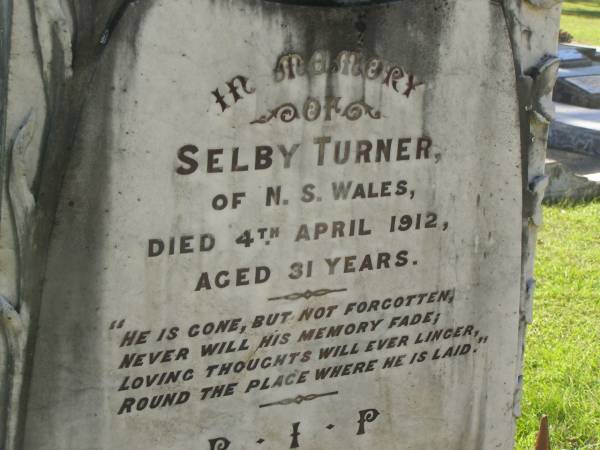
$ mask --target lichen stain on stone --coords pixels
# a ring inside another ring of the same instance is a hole
[[[400,66],[405,70],[415,75],[419,81],[425,83],[422,117],[426,118],[435,106],[430,96],[434,94],[430,84],[438,77],[438,66],[445,43],[451,34],[451,30],[456,1],[446,0],[426,0],[417,4],[405,2],[340,8],[320,8],[249,0],[245,3],[260,8],[260,14],[275,18],[282,23],[287,31],[283,44],[286,52],[310,55],[319,50],[325,50],[334,55],[344,51],[356,51],[370,56],[375,55]],[[333,80],[329,80],[326,95],[331,95],[332,84]],[[354,92],[360,97],[365,91],[365,80],[362,87],[362,92]],[[426,120],[423,124],[423,133],[427,135]],[[417,33],[416,30],[428,30]]]
[[[81,234],[89,236],[103,236],[107,225],[106,221],[97,209],[106,195],[105,188],[109,186],[111,144],[114,128],[110,117],[114,95],[110,93],[114,76],[121,67],[126,74],[135,60],[135,38],[142,24],[145,11],[151,7],[152,2],[134,3],[123,16],[113,34],[110,44],[99,49],[98,37],[118,2],[114,1],[100,4],[83,1],[74,3],[73,38],[69,43],[73,56],[72,75],[67,78],[63,75],[66,59],[61,43],[55,39],[39,44],[49,46],[46,54],[52,56],[40,62],[49,66],[45,80],[45,89],[49,99],[49,114],[54,118],[48,129],[47,137],[42,144],[43,159],[39,171],[44,174],[40,182],[41,202],[36,206],[43,217],[53,218],[57,215],[65,219],[56,224],[40,222],[36,229],[37,242],[47,242],[47,236],[41,237],[45,230],[60,230],[70,221],[77,224]],[[71,275],[58,277],[74,286],[86,285],[95,286],[101,262],[89,256],[85,264],[73,257],[67,265],[53,265],[52,261],[60,258],[64,249],[55,243],[48,251],[48,272],[65,269],[68,274],[77,274],[77,279],[70,279]],[[73,327],[54,306],[62,301],[49,290],[42,298],[26,293],[24,299],[30,309],[44,316],[65,327]],[[88,318],[83,325],[89,330],[96,325],[94,314],[82,314],[97,308],[99,299],[90,295],[86,302],[76,303],[74,307],[81,309],[81,316]],[[45,249],[32,249],[26,256],[30,273],[38,263],[43,268]],[[36,358],[44,361],[46,351],[60,350],[61,342],[52,340],[42,344],[42,349],[36,352]],[[58,395],[60,383],[60,373],[45,374],[45,385]],[[74,197],[79,205],[88,205],[88,214],[82,215],[82,208],[68,208],[65,201]],[[42,20],[54,20],[37,10],[36,21],[39,27]],[[81,349],[74,340],[71,354],[75,357],[81,356]],[[60,192],[65,200],[55,204]],[[26,362],[25,372],[31,370],[31,362]],[[56,180],[62,180],[64,175],[65,182],[62,187]],[[69,194],[69,186],[77,192]],[[34,392],[30,398],[35,399],[38,393]],[[37,324],[32,324],[31,330],[37,329]]]
[[[291,2],[276,2],[261,0],[208,0],[209,8],[217,10],[226,15],[228,10],[232,8],[243,10],[251,20],[259,20],[267,27],[277,27],[288,30],[288,35],[284,37],[286,51],[304,51],[309,54],[320,49],[326,49],[333,53],[345,50],[362,50],[374,53],[390,52],[390,49],[402,49],[403,59],[422,66],[431,66],[435,62],[443,30],[446,26],[455,2],[447,0],[428,0],[419,3],[395,2],[378,2],[368,5],[363,2],[349,4],[344,7],[322,7],[308,6]],[[423,29],[428,31],[420,36],[414,37],[413,33],[415,29]],[[402,39],[396,43],[390,41],[393,35],[395,40],[399,35]],[[427,47],[428,52],[423,52],[423,46]]]

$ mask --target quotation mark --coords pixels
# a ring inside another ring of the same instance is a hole
[[[124,326],[125,320],[126,319],[121,319],[120,321],[114,320],[110,325],[109,330],[120,329]]]

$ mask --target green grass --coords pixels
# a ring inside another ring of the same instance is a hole
[[[534,308],[534,323],[529,327],[525,358],[524,391],[522,403],[522,418],[518,421],[517,450],[533,450],[540,416],[547,413],[550,421],[552,449],[587,450],[600,450],[600,201],[572,206],[545,206],[545,223],[538,236],[536,267],[537,285]]]
[[[579,43],[600,46],[600,0],[565,0],[562,8],[561,25],[561,29],[567,31],[573,35],[573,41]]]

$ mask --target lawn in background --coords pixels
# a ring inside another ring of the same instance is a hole
[[[560,28],[570,33],[573,37],[573,42],[591,45],[600,46],[600,0],[564,0],[562,8],[561,23]]]
[[[552,450],[600,450],[600,201],[590,203],[571,206],[551,206],[544,209],[545,223],[538,236],[536,267],[537,284],[534,307],[534,322],[528,329],[525,358],[524,391],[522,402],[522,416],[518,423],[517,450],[533,450],[540,417],[546,413],[550,420]]]

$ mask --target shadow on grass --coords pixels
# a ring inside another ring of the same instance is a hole
[[[562,11],[562,15],[577,16],[584,18],[600,18],[600,2],[596,1],[584,0],[570,0],[565,4],[563,6]]]
[[[594,197],[592,198],[587,198],[574,200],[570,199],[562,199],[554,201],[543,200],[543,205],[546,206],[558,207],[567,210],[576,208],[585,205],[600,204],[600,198]]]
[[[600,19],[600,11],[585,11],[572,9],[563,9],[562,13],[563,15],[572,16],[576,16],[584,18]]]

